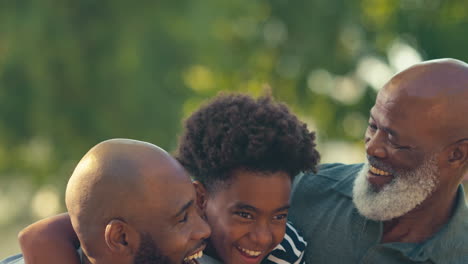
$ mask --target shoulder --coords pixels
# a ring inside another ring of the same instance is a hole
[[[334,182],[342,180],[344,178],[354,175],[359,172],[363,165],[363,163],[355,164],[328,163],[330,164],[322,164],[318,166],[318,172],[314,174],[315,173],[306,173],[298,175],[295,180],[295,183],[301,183],[313,180],[317,178],[324,179]]]
[[[468,231],[468,209],[465,197],[465,193],[462,185],[460,185],[457,194],[455,209],[451,218],[447,224],[426,243],[427,250],[432,253],[432,257],[436,263],[468,263],[468,236],[466,235]]]
[[[299,233],[290,221],[286,225],[286,230],[285,235],[282,241],[262,262],[262,264],[288,263],[301,263],[303,256],[307,243]]]
[[[312,173],[307,173],[298,175],[294,181],[293,186],[293,195],[297,195],[299,193],[303,193],[309,195],[314,195],[315,192],[319,193],[327,191],[338,183],[341,182],[351,182],[354,180],[355,176],[362,168],[363,164],[353,164],[349,165],[338,163],[333,163],[331,164],[323,164],[318,167],[318,171],[316,174]]]
[[[351,210],[354,206],[352,202],[352,191],[354,184],[355,177],[362,168],[363,164],[354,164],[350,165],[338,164],[325,164],[320,166],[318,174],[310,174],[298,175],[299,178],[295,181],[291,198],[291,207],[289,211],[290,218],[303,235],[309,242],[313,241],[317,241],[317,232],[322,232],[323,228],[330,225],[330,221],[336,221],[342,213],[337,210],[339,204],[341,209]]]
[[[318,171],[317,175],[323,176],[324,177],[328,177],[332,179],[340,179],[340,175],[347,175],[358,172],[362,167],[364,163],[351,164],[333,163],[329,163],[327,164],[322,164],[318,166]]]

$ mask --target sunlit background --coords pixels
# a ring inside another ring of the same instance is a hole
[[[277,99],[287,103],[301,119],[318,132],[318,140],[323,162],[361,162],[364,158],[362,137],[367,123],[368,112],[378,90],[394,73],[422,60],[450,57],[468,61],[468,0],[342,0],[276,1],[229,0],[171,1],[17,0],[0,2],[0,235],[0,259],[19,251],[16,238],[18,231],[33,221],[64,211],[64,187],[73,168],[84,153],[95,144],[108,138],[123,137],[150,141],[172,151],[175,147],[182,121],[205,100],[222,91],[241,91],[257,96],[268,86]]]

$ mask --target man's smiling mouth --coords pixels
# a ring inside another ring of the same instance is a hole
[[[203,255],[203,251],[205,247],[205,245],[203,245],[203,246],[196,250],[195,253],[192,254],[184,258],[184,262],[187,263],[197,263],[193,260],[201,258]]]
[[[392,174],[390,173],[385,171],[377,168],[371,165],[369,165],[369,170],[374,174],[380,176],[388,176]]]

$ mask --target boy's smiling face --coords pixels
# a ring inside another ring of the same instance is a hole
[[[291,188],[290,176],[283,172],[267,173],[268,174],[243,170],[234,170],[231,180],[207,196],[205,211],[209,225],[212,229],[212,234],[210,238],[211,245],[215,250],[221,260],[226,264],[258,263],[272,251],[282,240],[285,233]]]

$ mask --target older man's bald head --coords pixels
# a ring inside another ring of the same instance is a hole
[[[405,105],[413,105],[422,119],[431,119],[433,123],[433,127],[439,134],[443,134],[445,139],[451,141],[468,137],[468,64],[459,60],[451,59],[439,59],[424,62],[416,65],[394,76],[384,87],[380,92],[377,100],[381,102],[385,101],[389,108],[401,108],[401,111],[406,111]]]
[[[423,62],[415,65],[401,72],[393,77],[390,82],[391,85],[387,85],[386,89],[392,88],[395,89],[404,90],[409,96],[423,96],[427,97],[444,96],[462,92],[467,90],[468,78],[468,64],[459,60],[451,59],[438,59]]]
[[[190,179],[182,168],[168,153],[156,146],[149,143],[126,139],[113,139],[101,143],[91,149],[78,164],[69,181],[66,193],[66,204],[74,227],[82,243],[88,244],[89,249],[98,248],[99,242],[103,240],[102,234],[107,223],[112,219],[121,219],[128,223],[143,229],[149,225],[152,220],[144,215],[149,210],[159,210],[159,207],[164,206],[163,202],[173,184],[181,183],[186,184],[190,183]]]

